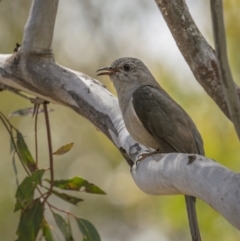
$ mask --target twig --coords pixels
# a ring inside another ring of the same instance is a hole
[[[12,87],[6,86],[7,85],[3,85],[2,84],[3,88],[1,86],[1,90],[6,90],[10,92],[12,92],[17,95],[19,95],[19,96],[28,100],[31,100],[31,98],[21,93],[20,92],[20,91]]]
[[[18,131],[18,129],[17,129],[13,126],[5,115],[0,111],[0,114],[2,117],[7,123],[10,127],[10,128],[16,130],[14,131]]]
[[[223,13],[223,7],[222,0],[211,0],[211,10],[214,38],[216,54],[219,64],[219,68],[222,84],[226,98],[226,100],[231,118],[236,130],[239,140],[240,138],[240,105],[239,100],[233,79],[229,65],[228,60],[226,42],[226,37],[224,24]]]
[[[52,153],[53,153],[52,149],[51,134],[49,118],[48,113],[47,106],[47,102],[44,102],[43,105],[45,117],[46,126],[47,134],[48,143],[49,153],[50,172],[50,187],[47,196],[45,198],[45,202],[47,199],[51,194],[53,189],[54,173],[53,157]]]
[[[35,136],[35,155],[36,163],[36,167],[38,167],[38,147],[37,132],[37,127],[38,113],[40,105],[37,105],[36,103],[35,109],[36,107],[35,120],[35,124],[34,128]]]
[[[77,218],[79,218],[77,216],[72,213],[59,208],[54,206],[48,202],[47,203],[51,211],[53,212],[52,209],[54,209],[60,212],[62,212],[68,215],[69,217],[69,215],[74,217]]]

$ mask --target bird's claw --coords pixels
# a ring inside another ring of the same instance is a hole
[[[160,153],[160,151],[158,150],[156,150],[154,151],[142,153],[137,157],[137,161],[136,164],[138,164],[138,162],[142,161],[144,159],[149,156],[151,156],[151,155]]]

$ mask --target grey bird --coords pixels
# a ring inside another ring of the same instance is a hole
[[[164,90],[155,79],[143,62],[138,59],[126,57],[118,59],[112,63],[110,67],[104,67],[99,69],[98,75],[109,75],[117,91],[119,104],[126,127],[132,137],[138,142],[150,148],[152,148],[162,153],[171,153],[175,152],[184,153],[199,154],[204,155],[203,142],[201,136],[192,120],[189,116]],[[195,203],[197,198],[190,196],[185,196],[190,228],[193,241],[200,241],[201,239],[198,224]]]

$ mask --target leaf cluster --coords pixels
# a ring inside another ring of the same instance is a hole
[[[78,176],[63,180],[55,180],[54,177],[51,162],[49,168],[43,169],[38,167],[38,163],[33,157],[27,145],[21,132],[15,128],[5,116],[0,111],[0,119],[6,128],[11,138],[10,148],[13,158],[13,165],[16,177],[16,182],[18,186],[15,196],[16,202],[14,212],[21,211],[19,224],[16,232],[18,237],[17,241],[34,241],[39,237],[41,241],[43,238],[47,241],[52,241],[56,240],[56,230],[48,221],[45,216],[47,211],[51,212],[54,218],[56,225],[66,241],[73,241],[74,239],[71,227],[73,218],[75,220],[84,241],[101,241],[100,237],[95,227],[88,221],[76,216],[70,212],[61,209],[50,203],[49,198],[52,194],[66,202],[76,205],[85,200],[67,192],[71,191],[91,193],[92,194],[106,194],[103,190],[96,185],[89,182],[83,178]],[[70,151],[73,146],[73,142],[60,147],[54,152],[49,154],[51,155],[50,162],[53,160],[53,155],[62,155]],[[17,170],[15,156],[17,155],[27,175],[20,184],[17,175],[18,174]],[[19,111],[21,116],[25,113],[29,113],[29,107],[28,110],[20,110],[17,112],[13,112],[15,117]],[[44,174],[50,170],[51,175],[50,179],[44,178]],[[31,110],[31,114],[36,111]],[[37,152],[36,153],[36,159],[38,159]],[[43,190],[48,190],[44,194]],[[56,189],[64,190],[62,192]],[[45,125],[49,125],[47,121]],[[46,131],[50,131],[49,127]],[[46,111],[43,112],[46,116]]]

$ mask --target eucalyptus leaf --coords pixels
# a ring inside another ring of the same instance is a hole
[[[21,133],[17,131],[17,147],[20,155],[23,162],[27,167],[30,171],[30,172],[34,172],[37,168],[36,164],[27,146]]]
[[[44,203],[41,202],[40,199],[36,199],[29,205],[28,206],[21,214],[20,220],[17,231],[18,239],[15,241],[35,241],[42,224],[44,209]]]
[[[13,154],[12,158],[12,162],[15,176],[16,180],[16,182],[17,188],[19,186],[18,173],[15,159],[15,155]]]
[[[86,180],[80,177],[77,176],[72,178],[63,180],[55,180],[53,183],[54,186],[60,188],[60,189],[78,191],[84,191],[88,193],[101,194],[106,194],[104,191],[94,184],[90,183]],[[50,183],[50,179],[46,179],[44,180]]]
[[[65,145],[64,145],[57,149],[58,150],[54,152],[53,155],[62,155],[70,151],[72,148],[74,144],[75,143],[70,143]]]
[[[73,236],[72,238],[71,230],[68,223],[64,220],[62,216],[56,213],[52,212],[53,214],[53,216],[57,225],[59,229],[63,235],[65,239],[65,241],[73,241]]]
[[[12,153],[15,149],[15,148],[12,138],[10,138],[10,153]]]
[[[76,218],[77,223],[80,231],[81,231],[83,237],[82,241],[101,241],[100,235],[98,233],[95,227],[88,221],[84,219],[80,218]]]
[[[34,112],[34,108],[32,107],[28,107],[30,108],[20,109],[15,111],[9,114],[9,117],[22,116],[33,116]],[[44,109],[43,108],[39,108],[38,111],[38,113],[43,113],[44,111]],[[56,110],[48,108],[48,112],[51,112]]]
[[[52,234],[50,226],[48,222],[44,219],[43,218],[42,226],[42,230],[44,238],[45,236],[46,241],[55,241],[53,234]]]
[[[56,191],[57,190],[52,190],[53,195],[54,194],[65,201],[66,201],[74,205],[77,205],[79,202],[84,201],[83,199],[69,195],[65,193],[61,193]]]
[[[32,174],[32,175],[25,178],[22,182],[17,189],[16,195],[15,196],[17,200],[14,211],[17,211],[21,209],[23,210],[33,201],[34,191],[37,186],[41,181],[43,175],[45,171],[45,170],[40,169],[33,173]]]

